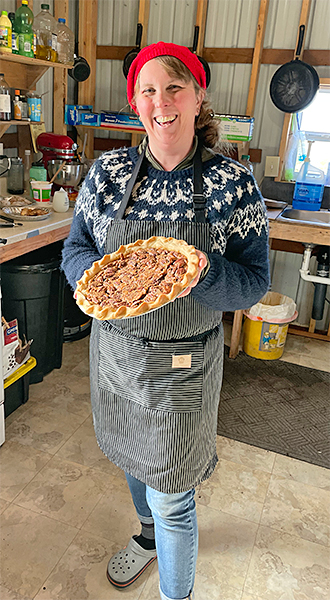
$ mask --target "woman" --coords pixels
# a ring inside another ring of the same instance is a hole
[[[267,225],[262,198],[253,178],[244,167],[214,151],[219,143],[219,136],[206,95],[205,73],[199,59],[185,47],[159,42],[141,50],[129,69],[127,85],[128,102],[140,117],[148,135],[139,147],[107,151],[94,163],[80,191],[70,235],[64,245],[63,268],[73,289],[85,270],[106,253],[114,252],[121,245],[158,235],[183,239],[196,247],[200,256],[198,276],[180,298],[156,311],[136,318],[102,322],[94,320],[91,338],[91,389],[94,425],[99,445],[108,458],[124,470],[142,528],[141,534],[132,538],[127,546],[110,559],[107,572],[108,580],[120,589],[130,585],[158,555],[161,600],[191,599],[197,558],[198,535],[193,488],[212,474],[216,464],[216,422],[222,375],[223,347],[222,312],[248,308],[259,300],[267,290],[269,281],[268,264]],[[184,358],[184,368],[173,367],[173,359],[177,354]]]

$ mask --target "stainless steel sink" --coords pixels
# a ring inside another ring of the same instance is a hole
[[[322,210],[318,211],[314,211],[300,210],[287,207],[282,212],[277,219],[278,220],[297,222],[298,221],[301,223],[313,225],[315,224],[322,227],[326,227],[330,228],[330,212]]]

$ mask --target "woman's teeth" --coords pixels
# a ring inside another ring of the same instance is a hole
[[[176,115],[171,115],[169,116],[161,116],[155,117],[155,120],[159,125],[163,125],[172,123],[176,119]]]

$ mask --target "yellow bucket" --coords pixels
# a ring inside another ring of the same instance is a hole
[[[246,354],[255,358],[266,360],[270,360],[279,359],[283,353],[287,335],[289,323],[296,319],[298,314],[296,311],[292,318],[278,322],[271,323],[263,320],[259,317],[253,317],[244,311],[245,319],[243,329],[243,349]]]

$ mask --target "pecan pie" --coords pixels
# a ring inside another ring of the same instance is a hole
[[[115,319],[138,316],[172,301],[185,289],[198,274],[199,257],[194,247],[189,245],[183,240],[155,236],[145,240],[138,240],[133,243],[121,246],[116,252],[104,256],[101,260],[94,262],[90,269],[86,270],[82,278],[77,282],[76,297],[77,303],[84,312],[100,320]]]

